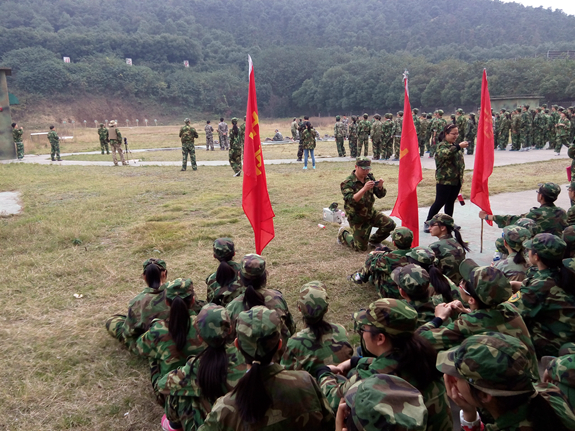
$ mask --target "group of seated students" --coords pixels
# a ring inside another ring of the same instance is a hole
[[[143,277],[148,287],[129,303],[128,314],[112,316],[106,323],[107,331],[134,353],[149,358],[153,392],[165,412],[160,422],[163,430],[406,430],[452,431],[451,405],[460,408],[460,425],[464,430],[575,430],[575,227],[566,227],[560,236],[542,231],[540,221],[520,217],[504,228],[501,242],[508,256],[489,266],[480,266],[466,256],[467,247],[450,215],[438,214],[430,221],[431,233],[439,239],[428,247],[410,247],[414,235],[408,228],[397,228],[392,234],[392,246],[370,252],[363,268],[351,277],[355,283],[374,285],[381,298],[353,314],[353,324],[361,344],[354,350],[343,326],[325,320],[329,306],[328,287],[319,280],[302,285],[297,303],[305,328],[296,333],[295,322],[280,291],[267,288],[266,262],[260,255],[248,254],[239,263],[234,261],[234,244],[228,237],[214,240],[214,256],[220,263],[216,272],[207,277],[207,303],[197,299],[190,279],[167,280],[167,266],[163,260],[149,259],[144,263]]]

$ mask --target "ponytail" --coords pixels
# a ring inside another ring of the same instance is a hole
[[[256,291],[265,286],[267,281],[267,272],[264,272],[259,278],[255,279],[247,279],[240,273],[240,279],[242,283],[246,288],[244,295],[243,305],[244,309],[248,310],[256,306],[261,305],[265,306],[265,299],[261,292]]]
[[[189,311],[190,306],[193,299],[193,294],[183,299],[177,295],[172,301],[168,300],[170,307],[170,313],[168,323],[169,332],[175,343],[177,352],[181,354],[186,346],[188,335],[191,325],[191,321]]]
[[[235,281],[237,275],[237,271],[225,260],[221,260],[216,273],[216,282],[221,286],[226,286]]]
[[[159,266],[153,263],[151,263],[146,266],[143,273],[147,284],[151,289],[157,290],[161,284],[161,276],[162,272]]]
[[[227,380],[229,360],[226,350],[225,340],[222,340],[222,345],[215,347],[209,346],[199,355],[195,357],[191,365],[192,370],[195,362],[200,360],[197,377],[199,387],[202,393],[212,404],[220,397],[227,393]]]
[[[452,294],[451,287],[447,278],[443,273],[441,269],[432,264],[433,265],[429,265],[428,273],[430,277],[430,282],[434,289],[436,294],[440,294],[443,298],[446,303],[452,302],[454,299]]]
[[[471,250],[465,241],[463,241],[462,237],[459,231],[459,229],[455,229],[450,227],[447,227],[448,231],[449,232],[454,234],[456,240],[466,252]]]
[[[314,337],[314,344],[319,346],[324,335],[334,332],[332,327],[331,324],[323,320],[323,316],[320,320],[312,320],[304,316],[303,318],[305,323],[307,327],[312,333]]]
[[[526,262],[524,254],[524,250],[522,247],[520,251],[515,250],[516,252],[516,254],[513,259],[513,262],[518,265],[526,264]]]

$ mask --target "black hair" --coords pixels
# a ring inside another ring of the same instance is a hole
[[[562,260],[561,258],[557,259],[551,259],[545,258],[539,255],[538,256],[539,260],[546,266],[551,269],[560,269],[562,266]],[[533,253],[538,254],[534,251],[533,249]]]
[[[309,116],[304,116],[304,120],[307,120],[305,121],[309,120]]]
[[[476,301],[476,305],[479,310],[491,308],[490,307],[482,301],[478,296],[476,292],[474,287],[464,279],[461,280],[464,284],[464,291],[469,292],[469,296],[470,296]]]
[[[465,251],[470,251],[470,249],[466,242],[464,241],[463,240],[459,230],[449,226],[445,226],[450,234],[453,234],[456,240],[461,246]]]
[[[549,205],[554,203],[555,202],[557,198],[553,198],[549,196],[542,192],[539,193],[542,195],[542,196],[545,203]]]
[[[52,125],[48,128],[51,130],[55,129],[54,128],[54,126]]]
[[[445,137],[452,129],[457,128],[457,125],[453,124],[447,124],[444,129],[445,130],[441,131],[438,137],[438,142],[441,142],[445,140]]]
[[[560,285],[566,293],[570,294],[571,296],[575,296],[575,273],[569,269],[563,266],[561,269],[561,281]]]
[[[207,120],[207,124],[210,124],[211,121],[209,120]]]
[[[262,368],[270,364],[279,347],[279,339],[276,347],[267,352],[265,356],[253,358],[240,348],[247,364],[251,364],[251,368],[238,382],[233,391],[236,397],[236,404],[241,417],[243,421],[249,424],[257,423],[264,417],[266,412],[272,405],[273,401],[265,387],[262,375]],[[277,337],[277,332],[260,340],[264,343],[267,340],[273,337]]]
[[[473,124],[475,125],[476,123],[475,115],[471,115],[473,116],[470,116],[470,118]]]
[[[434,290],[436,294],[442,295],[444,302],[448,303],[453,301],[453,296],[451,290],[451,286],[447,277],[443,273],[440,268],[432,264],[427,265],[419,262],[415,259],[408,257],[409,262],[420,266],[428,272],[430,279],[430,283]]]
[[[232,129],[233,133],[239,136],[239,129],[237,125],[237,122],[235,122],[234,124],[233,122],[233,126]]]
[[[191,325],[191,321],[189,313],[189,309],[193,299],[193,294],[183,299],[178,295],[172,300],[167,299],[170,306],[170,313],[168,321],[168,327],[170,335],[175,343],[177,352],[181,355],[186,345],[189,331]]]
[[[14,122],[13,122],[11,125],[12,129],[13,128],[18,124]]]
[[[223,122],[224,120],[224,119],[222,116],[220,119],[220,122]]]
[[[306,127],[308,131],[311,131],[312,127],[311,122],[307,121],[305,124]]]
[[[524,257],[524,252],[523,247],[521,250],[516,252],[516,254],[513,259],[513,262],[518,265],[526,264],[525,255]]]
[[[225,339],[222,339],[221,345],[217,346],[209,346],[197,356],[194,359],[191,365],[192,369],[195,362],[199,360],[199,364],[197,376],[198,384],[202,393],[212,404],[220,397],[227,393],[227,380],[229,360],[226,351]]]
[[[304,316],[303,319],[307,327],[312,333],[315,339],[314,344],[319,346],[324,335],[328,334],[333,332],[333,329],[330,323],[324,320],[323,321],[323,317],[318,321],[314,319],[314,320]]]
[[[237,272],[227,261],[222,259],[218,268],[216,272],[216,282],[221,286],[226,286],[230,284],[235,281],[237,276]]]
[[[240,272],[240,278],[242,285],[246,287],[244,294],[244,298],[243,303],[244,309],[250,309],[256,306],[261,305],[265,306],[265,302],[264,297],[261,293],[256,291],[265,286],[267,281],[267,272],[264,272],[259,278],[255,279],[246,279]]]
[[[160,287],[161,283],[162,268],[157,265],[153,263],[151,263],[146,266],[143,273],[145,277],[145,281],[150,288],[156,290]]]

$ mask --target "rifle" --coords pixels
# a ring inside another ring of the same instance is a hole
[[[129,163],[129,154],[130,152],[128,148],[128,142],[126,136],[124,139],[125,151],[127,159],[128,165]]]

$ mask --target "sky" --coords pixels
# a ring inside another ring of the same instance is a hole
[[[543,8],[547,8],[551,7],[553,10],[557,9],[561,9],[567,14],[571,15],[575,15],[575,0],[555,0],[551,1],[547,0],[500,0],[506,2],[513,2],[521,4],[525,6],[529,6],[536,7],[542,6]]]

